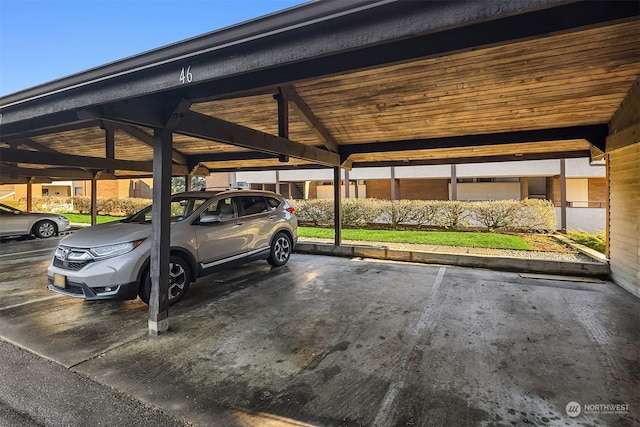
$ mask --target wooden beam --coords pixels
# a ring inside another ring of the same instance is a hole
[[[0,175],[0,184],[28,184],[29,182],[34,183],[47,183],[47,184],[52,182],[53,180],[42,177],[34,177],[33,179],[30,177],[19,177],[4,175],[4,169]]]
[[[75,167],[81,166],[87,168],[105,170],[122,170],[146,172],[153,172],[153,163],[148,161],[139,161],[111,159],[55,153],[50,153],[22,150],[18,150],[7,148],[0,148],[0,160],[4,162],[10,162]],[[187,174],[188,170],[186,166],[178,165],[173,165],[173,174],[177,176]]]
[[[143,143],[153,148],[153,136],[142,129],[136,126],[120,123],[107,121],[109,122],[105,122],[105,126],[121,131]],[[176,149],[172,149],[172,160],[176,163],[182,165],[187,165],[187,157]]]
[[[32,140],[28,138],[27,138],[17,141],[16,142],[20,145],[24,145],[34,149],[38,151],[53,153],[58,153],[58,151],[54,150],[49,147],[38,142]]]
[[[640,141],[640,77],[634,83],[610,121],[609,126],[609,134],[606,140],[606,153],[617,149],[622,148]]]
[[[364,167],[379,167],[402,166],[444,165],[489,162],[521,161],[526,160],[543,160],[565,158],[580,158],[589,157],[591,151],[587,150],[579,150],[581,151],[564,152],[530,153],[519,155],[484,156],[449,158],[443,158],[405,161],[401,160],[362,162],[353,162],[354,166],[359,168]]]
[[[208,140],[226,143],[232,145],[277,155],[284,155],[328,166],[337,166],[341,163],[338,154],[296,142],[280,137],[256,130],[192,111],[188,111],[180,121],[175,130],[178,133]]]
[[[433,149],[438,148],[449,148],[483,146],[544,141],[552,141],[582,139],[599,148],[604,148],[607,129],[607,125],[592,125],[572,127],[489,134],[471,135],[425,139],[390,141],[360,144],[342,145],[340,149],[340,157],[346,162],[350,154],[377,153]]]
[[[277,157],[276,155],[267,153],[248,151],[242,152],[232,152],[214,153],[190,155],[187,157],[188,161],[187,165],[191,168],[196,167],[199,163],[210,162],[233,161],[258,160],[271,159]]]
[[[297,92],[293,86],[284,86],[280,88],[281,95],[290,102],[298,115],[318,137],[329,151],[336,153],[340,152],[338,144],[329,131],[321,122],[301,96]]]

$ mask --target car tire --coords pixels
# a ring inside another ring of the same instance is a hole
[[[178,256],[170,256],[169,273],[169,278],[168,303],[170,306],[180,301],[186,294],[189,288],[191,281],[191,276],[189,264],[182,258]],[[144,277],[144,281],[140,289],[139,295],[141,300],[147,304],[149,304],[151,289],[151,282],[150,271],[147,271]]]
[[[288,234],[283,232],[278,232],[274,237],[272,241],[269,258],[268,256],[267,261],[270,265],[278,267],[286,264],[290,258],[293,247],[291,239]]]
[[[33,227],[33,233],[36,237],[41,238],[48,238],[57,235],[58,231],[57,226],[53,221],[48,220],[44,220],[36,223]]]

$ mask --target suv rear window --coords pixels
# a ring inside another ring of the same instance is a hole
[[[270,210],[264,197],[258,196],[239,196],[240,202],[244,209],[244,214],[247,215],[259,214],[260,213],[267,212]]]
[[[269,206],[273,209],[277,208],[280,204],[281,203],[280,200],[276,199],[277,198],[268,197],[267,199]]]

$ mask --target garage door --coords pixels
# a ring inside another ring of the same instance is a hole
[[[610,215],[609,219],[611,274],[613,279],[616,283],[640,297],[640,143],[636,143],[621,149],[612,151],[609,156],[609,172],[610,186],[609,201]]]

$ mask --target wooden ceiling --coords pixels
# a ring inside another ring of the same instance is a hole
[[[338,149],[367,143],[373,148],[365,153],[357,153],[341,159],[345,166],[397,164],[441,160],[454,163],[459,159],[492,159],[543,158],[550,153],[569,157],[588,153],[592,145],[587,139],[569,138],[555,140],[505,141],[492,145],[453,147],[429,146],[428,141],[432,139],[481,135],[497,135],[531,131],[607,124],[640,74],[640,25],[636,19],[606,25],[590,27],[513,42],[479,47],[387,65],[313,78],[301,79],[231,94],[190,105],[190,111],[221,119],[271,135],[278,135],[278,103],[274,96],[281,92],[297,95],[297,103],[289,99],[288,139],[304,145],[327,149],[326,136],[338,143]],[[276,155],[246,156],[252,149],[176,133],[173,139],[174,159],[198,158],[197,163],[212,170],[259,169],[314,166],[313,162],[291,158],[288,163],[281,163]],[[43,150],[69,155],[105,157],[104,122],[99,122],[96,127],[41,134],[26,139],[4,140],[2,147],[14,149]],[[153,157],[150,131],[140,127],[143,137],[115,128],[115,159],[149,162]],[[11,168],[32,168],[29,164],[12,162]],[[136,175],[134,171],[118,170],[115,176]],[[375,151],[375,143],[385,143],[385,150]],[[411,150],[411,141],[423,141],[415,150]],[[402,149],[394,150],[394,141],[402,142]],[[301,113],[300,101],[307,109]]]

